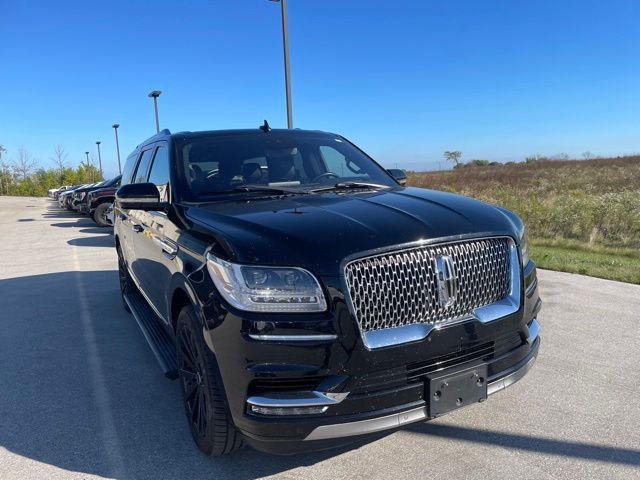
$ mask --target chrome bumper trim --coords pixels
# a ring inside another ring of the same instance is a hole
[[[529,334],[526,340],[529,345],[532,345],[537,338],[541,329],[541,327],[537,320],[535,318],[527,325]]]
[[[487,392],[489,396],[500,391],[512,385],[522,379],[531,369],[537,357],[537,351],[526,363],[517,370],[512,373],[492,382],[489,382],[487,386]]]
[[[428,419],[427,412],[427,408],[423,406],[397,414],[359,421],[339,424],[325,425],[315,428],[303,441],[328,439],[335,438],[373,433],[395,428],[403,425]],[[487,388],[488,395],[491,395],[512,385],[524,377],[531,369],[537,357],[537,350],[530,359],[518,369],[511,373],[501,378],[488,383]]]
[[[250,339],[262,341],[284,342],[329,341],[337,340],[337,334],[321,334],[299,335],[280,335],[258,334],[249,334]]]
[[[315,428],[303,441],[319,440],[359,435],[378,432],[398,427],[407,424],[427,419],[427,411],[426,407],[419,407],[414,409],[399,413],[381,417],[359,421],[340,424],[326,425]]]
[[[334,405],[340,403],[348,396],[349,392],[334,393],[330,392],[306,391],[308,392],[294,392],[287,394],[258,395],[247,398],[247,403],[250,405],[275,408],[290,408],[303,407],[326,406]]]

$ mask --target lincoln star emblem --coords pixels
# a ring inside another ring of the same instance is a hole
[[[438,300],[441,307],[447,307],[451,306],[455,303],[458,292],[458,279],[452,257],[449,255],[438,255],[436,258],[436,279],[438,291]]]

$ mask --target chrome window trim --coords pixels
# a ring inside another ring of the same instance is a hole
[[[518,246],[512,237],[505,235],[494,235],[477,237],[469,236],[459,237],[455,239],[441,239],[430,241],[423,241],[412,244],[399,246],[397,249],[387,248],[368,255],[350,257],[342,264],[342,274],[345,290],[345,299],[350,312],[356,323],[366,349],[371,350],[425,339],[433,331],[456,324],[469,321],[478,321],[484,324],[497,320],[518,311],[522,303],[522,270]],[[430,323],[414,324],[367,332],[363,332],[357,319],[354,307],[346,280],[346,268],[351,263],[381,256],[400,253],[424,246],[431,246],[460,243],[471,241],[479,241],[489,239],[506,239],[509,243],[511,276],[508,296],[497,302],[477,308],[469,315],[452,319],[435,324]]]

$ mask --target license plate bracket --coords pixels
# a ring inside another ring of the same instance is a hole
[[[453,410],[478,402],[484,401],[487,397],[487,364],[478,364],[464,369],[447,370],[427,376],[426,386],[429,409],[429,417],[434,418],[443,415]]]

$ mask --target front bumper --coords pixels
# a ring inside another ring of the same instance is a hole
[[[205,340],[216,357],[229,408],[235,425],[254,448],[273,453],[291,453],[335,447],[430,418],[428,402],[425,398],[425,383],[429,374],[446,369],[462,369],[472,363],[483,362],[487,368],[487,394],[494,394],[521,379],[533,365],[540,345],[536,317],[541,305],[538,294],[535,266],[532,262],[523,273],[522,304],[518,311],[497,320],[486,323],[472,320],[433,330],[425,339],[374,350],[366,348],[352,316],[342,299],[339,279],[323,278],[333,301],[330,310],[321,314],[289,315],[286,322],[269,315],[235,312],[211,299],[203,304],[203,316],[207,325]],[[269,415],[258,409],[254,407],[327,407],[310,414]],[[201,284],[202,292],[212,292],[209,286]],[[310,341],[295,341],[305,335]]]
[[[313,429],[296,437],[291,435],[263,436],[247,430],[242,431],[248,443],[258,450],[276,454],[287,454],[331,448],[390,433],[413,423],[423,422],[434,418],[430,415],[429,407],[422,394],[425,389],[424,383],[416,383],[412,389],[413,393],[419,396],[419,399],[388,408],[332,418],[330,423],[321,423],[314,419],[305,419],[309,423],[313,423]],[[511,352],[508,361],[521,357],[516,363],[488,378],[487,391],[488,395],[492,395],[521,380],[532,368],[537,357],[541,340],[538,336],[531,345],[522,346],[518,351]],[[291,433],[296,430],[278,419],[271,419],[279,424],[280,433]],[[502,358],[502,362],[508,359]]]
[[[397,428],[413,423],[431,419],[427,405],[388,415],[364,420],[320,426],[314,429],[303,441],[311,441],[360,435],[364,435]],[[530,371],[536,359],[541,339],[536,339],[535,343],[527,356],[511,368],[488,379],[488,396],[496,393],[515,383],[521,379]]]

